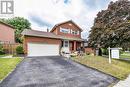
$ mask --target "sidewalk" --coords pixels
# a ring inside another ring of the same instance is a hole
[[[130,87],[130,74],[125,80],[121,81],[120,81],[113,87]]]

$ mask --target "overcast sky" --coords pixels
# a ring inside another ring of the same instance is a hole
[[[93,25],[93,21],[96,16],[97,13],[102,10],[107,8],[107,7],[110,2],[111,1],[115,1],[117,0],[14,0],[14,7],[15,11],[14,12],[14,16],[20,16],[26,18],[30,21],[32,25],[32,29],[46,31],[46,27],[47,28],[51,29],[55,24],[65,21],[70,20],[72,20],[80,26],[83,30],[82,36],[83,38],[87,38],[87,37],[92,25]]]

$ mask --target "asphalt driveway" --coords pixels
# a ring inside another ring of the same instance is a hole
[[[72,61],[73,60],[67,60],[63,58],[59,57],[37,57],[33,58],[28,58],[24,59],[22,63],[19,65],[18,66],[13,73],[10,74],[0,85],[0,87],[106,87],[111,84],[111,83],[116,81],[116,78],[113,77],[100,72],[87,67],[81,65]]]

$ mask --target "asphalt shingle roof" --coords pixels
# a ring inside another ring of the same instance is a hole
[[[50,38],[60,39],[73,40],[84,41],[80,38],[74,38],[70,37],[72,38],[65,36],[57,35],[53,33],[49,32],[39,31],[29,29],[25,29],[22,33],[22,35],[29,36],[43,37]]]

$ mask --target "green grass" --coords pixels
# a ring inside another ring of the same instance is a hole
[[[118,60],[112,59],[112,63],[110,65],[108,62],[108,58],[106,58],[99,56],[85,56],[81,58],[77,57],[72,58],[73,60],[80,63],[96,69],[105,73],[113,76],[116,77],[121,80],[125,79],[130,73],[130,62],[128,61]]]
[[[120,57],[123,58],[130,58],[130,53],[127,53],[125,52],[121,54]]]
[[[10,56],[8,55],[10,54],[2,54],[4,55],[0,55],[0,57]]]
[[[0,58],[0,80],[4,79],[7,75],[7,74],[13,70],[16,66],[16,65],[22,61],[22,58]]]

